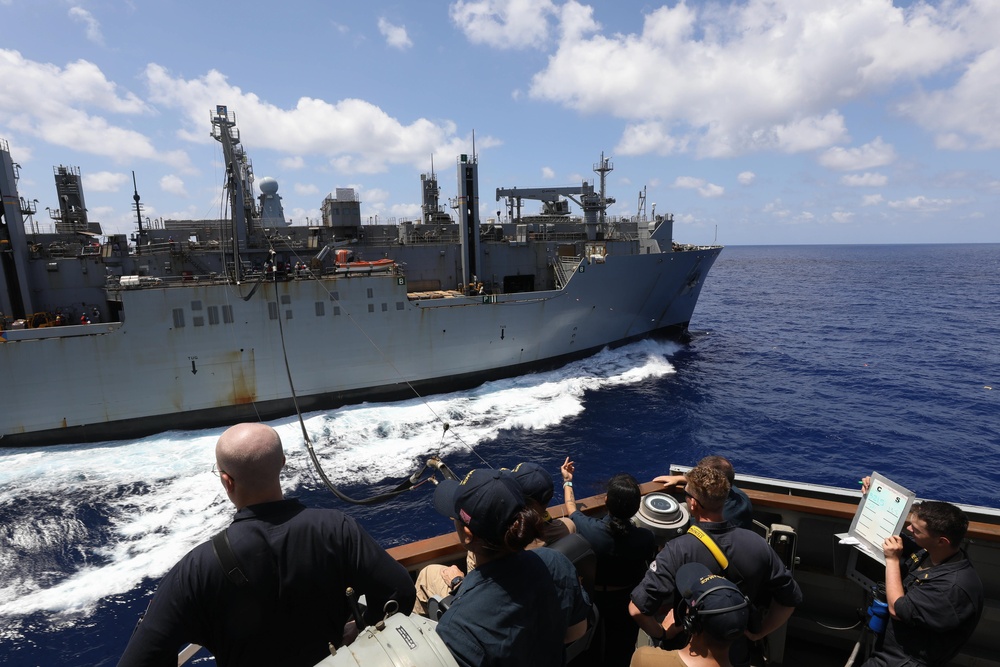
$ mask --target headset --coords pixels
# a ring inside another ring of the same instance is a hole
[[[736,589],[730,584],[715,586],[702,593],[696,598],[692,600],[682,599],[680,606],[675,612],[675,621],[682,626],[688,634],[697,634],[702,631],[702,617],[726,613],[750,607],[750,602],[746,595]],[[703,600],[707,595],[718,590],[737,590],[742,598],[739,603],[719,609],[703,610],[701,606]],[[728,640],[736,637],[738,633],[733,632],[733,636],[723,638]]]

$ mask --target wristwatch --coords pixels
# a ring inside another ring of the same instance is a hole
[[[449,590],[453,593],[457,589],[464,579],[464,576],[458,575],[453,578],[449,584]]]

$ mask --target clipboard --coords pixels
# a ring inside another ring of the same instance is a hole
[[[847,535],[858,542],[853,545],[859,551],[885,565],[885,560],[882,545],[887,537],[900,534],[906,522],[915,498],[914,493],[877,472],[873,472],[868,493],[861,500]]]

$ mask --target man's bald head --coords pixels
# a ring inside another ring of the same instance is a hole
[[[216,459],[218,468],[226,473],[234,482],[239,492],[252,502],[245,503],[262,502],[257,498],[262,494],[273,494],[276,487],[280,499],[280,489],[279,474],[285,463],[285,459],[280,438],[274,429],[264,424],[256,423],[242,423],[227,429],[218,440],[216,447]]]

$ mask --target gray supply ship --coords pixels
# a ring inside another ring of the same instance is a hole
[[[394,224],[362,224],[359,201],[352,189],[338,189],[322,202],[322,225],[292,227],[285,221],[275,180],[264,178],[255,197],[253,167],[241,144],[234,114],[221,105],[210,114],[214,137],[222,143],[229,214],[224,220],[170,221],[143,219],[140,194],[134,193],[137,233],[104,235],[99,224],[88,220],[79,169],[61,166],[54,168],[59,208],[51,210],[56,232],[42,234],[33,219],[38,203],[17,193],[18,170],[5,143],[0,140],[0,372],[7,386],[0,421],[0,446],[25,446],[134,437],[163,431],[273,418],[305,410],[461,388],[562,363],[647,336],[684,336],[704,281],[722,247],[674,244],[671,216],[645,216],[643,195],[636,217],[607,216],[606,175],[614,166],[604,156],[594,167],[600,183],[556,188],[499,188],[495,196],[507,209],[481,221],[476,154],[457,158],[458,190],[446,211],[434,172],[422,176],[422,219]],[[522,213],[525,202],[539,202],[537,214]],[[570,200],[580,207],[583,216],[570,216]]]

